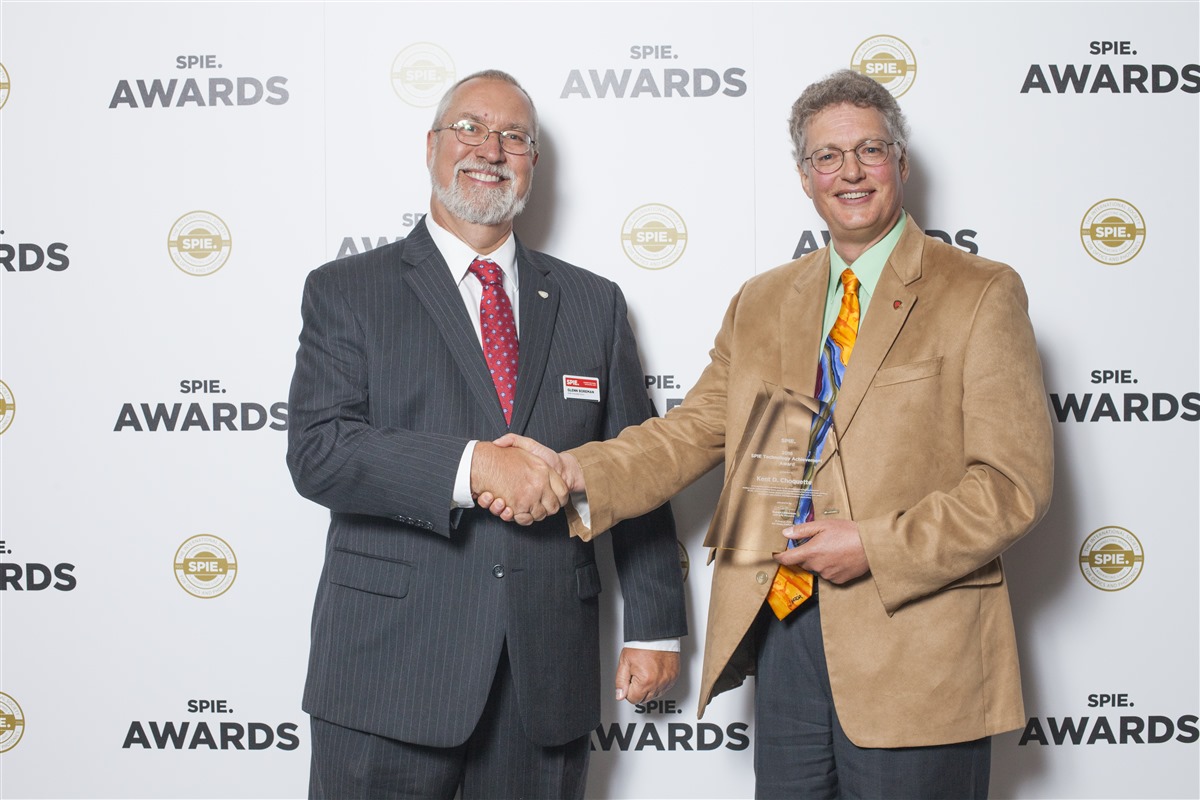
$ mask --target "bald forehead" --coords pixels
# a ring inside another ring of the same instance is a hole
[[[474,78],[455,88],[448,105],[446,117],[441,124],[464,118],[486,123],[494,129],[512,129],[533,132],[533,107],[526,95],[520,88],[506,81],[489,78]]]

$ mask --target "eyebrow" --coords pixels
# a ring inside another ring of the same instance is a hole
[[[510,122],[502,126],[501,130],[514,130],[528,133],[528,126],[520,122]],[[490,127],[490,123],[486,122],[482,117],[468,112],[461,112],[458,119],[467,119],[482,124]]]
[[[869,141],[876,141],[887,142],[888,140],[886,135],[871,135],[859,140],[853,146],[854,149]],[[817,150],[829,148],[834,149],[844,149],[833,143],[829,143],[818,146],[813,152]]]

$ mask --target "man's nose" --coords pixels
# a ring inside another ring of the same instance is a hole
[[[476,154],[490,162],[498,162],[504,160],[504,152],[500,145],[500,134],[497,132],[489,132],[487,138],[480,144],[476,148]]]
[[[855,180],[859,178],[864,174],[863,167],[857,155],[856,151],[843,152],[843,163],[839,172],[842,177],[849,180]]]

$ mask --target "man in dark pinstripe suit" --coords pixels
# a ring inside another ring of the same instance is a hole
[[[299,352],[289,400],[289,466],[299,493],[331,509],[325,565],[316,596],[304,708],[312,717],[311,797],[453,797],[581,797],[585,786],[590,731],[599,721],[598,574],[592,546],[568,536],[560,478],[523,451],[489,443],[511,429],[560,450],[608,437],[652,414],[622,294],[605,279],[523,246],[512,235],[512,219],[524,208],[537,158],[537,117],[531,99],[508,74],[491,71],[466,77],[443,97],[426,144],[432,184],[431,212],[405,240],[325,265],[309,275],[305,288]],[[624,524],[612,541],[625,600],[625,646],[617,670],[617,696],[637,703],[667,691],[679,672],[678,643],[686,624],[673,521],[667,506]],[[484,256],[500,268],[519,332],[519,367],[508,425],[480,344],[480,282],[467,267]],[[530,528],[504,523],[473,504],[483,487],[500,490]]]

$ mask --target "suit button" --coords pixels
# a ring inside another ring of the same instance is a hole
[[[764,584],[768,581],[769,577],[766,572],[760,571],[756,574],[755,579],[760,585]]]
[[[499,579],[504,577],[505,573],[504,567],[498,564],[492,567],[492,572],[493,576]]]

